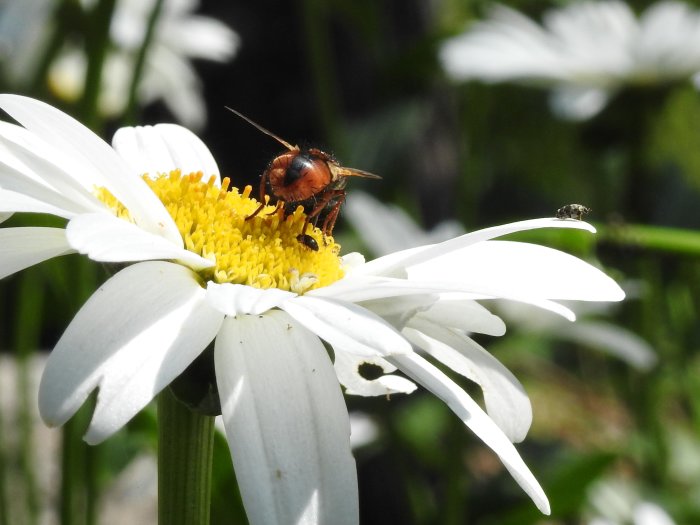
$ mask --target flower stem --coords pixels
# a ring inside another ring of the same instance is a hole
[[[208,525],[210,521],[211,480],[214,434],[214,418],[194,413],[176,399],[169,388],[165,388],[158,397],[158,411],[159,435],[158,460],[159,524],[177,525],[194,524]]]
[[[94,129],[98,126],[98,114],[97,107],[101,84],[103,67],[106,59],[110,43],[109,30],[112,15],[117,0],[101,0],[92,11],[90,29],[86,46],[88,58],[88,63],[82,101],[81,115],[83,123]]]
[[[27,523],[34,524],[39,523],[39,512],[40,508],[34,455],[35,451],[33,431],[31,392],[32,384],[30,367],[33,354],[39,345],[39,336],[44,308],[44,296],[41,286],[41,282],[36,273],[31,271],[24,274],[20,283],[20,292],[16,312],[16,321],[17,331],[15,337],[15,345],[18,369],[19,419],[20,444],[19,457],[24,477],[26,496],[26,505],[28,512]]]
[[[138,90],[144,70],[147,55],[155,34],[155,29],[163,4],[163,0],[156,0],[148,19],[148,23],[144,38],[136,58],[131,80],[129,87],[127,103],[125,111],[125,123],[129,125],[134,125],[136,120],[136,114],[138,103]]]

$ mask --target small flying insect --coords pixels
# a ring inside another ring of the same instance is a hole
[[[265,197],[268,191],[277,204],[277,209],[283,208],[286,217],[300,205],[304,207],[307,217],[301,232],[296,238],[300,243],[312,250],[318,251],[318,244],[314,238],[306,233],[310,223],[315,227],[320,222],[324,237],[331,235],[341,207],[346,197],[347,177],[360,177],[380,180],[380,176],[362,170],[341,166],[333,156],[317,148],[302,148],[291,144],[232,108],[226,108],[265,134],[271,137],[284,146],[288,151],[280,154],[271,161],[262,174],[259,189],[260,206],[245,220],[251,219],[260,213],[265,206]]]
[[[583,216],[591,212],[592,210],[584,205],[578,204],[568,204],[558,209],[555,216],[558,219],[569,219],[582,220]]]

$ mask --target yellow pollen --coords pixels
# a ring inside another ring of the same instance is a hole
[[[302,293],[308,290],[329,285],[343,276],[339,254],[340,248],[331,237],[324,237],[320,229],[309,226],[306,231],[318,244],[318,251],[314,251],[296,239],[303,230],[306,215],[301,205],[285,218],[283,210],[268,205],[257,215],[249,220],[244,220],[258,208],[259,202],[250,197],[252,186],[246,186],[241,194],[236,187],[229,189],[230,179],[224,178],[220,187],[216,186],[214,176],[205,183],[201,172],[182,175],[178,169],[154,178],[147,175],[142,177],[163,203],[179,229],[187,249],[215,262],[215,266],[200,272],[203,278],[217,282],[243,284],[261,288],[277,288]],[[106,189],[97,189],[97,196],[114,210],[120,218],[131,220],[129,213]]]

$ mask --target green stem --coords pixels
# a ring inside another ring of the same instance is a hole
[[[148,51],[155,35],[155,29],[163,4],[163,0],[157,0],[154,5],[149,17],[146,32],[135,63],[128,94],[128,100],[125,112],[125,124],[136,124],[136,114],[138,103],[138,89],[142,77]]]
[[[97,488],[96,466],[89,467],[88,462],[91,455],[90,449],[94,448],[83,441],[82,437],[90,422],[96,403],[97,395],[93,393],[73,417],[62,426],[63,438],[61,457],[62,480],[60,496],[61,500],[60,507],[61,525],[88,524],[95,523],[94,510],[96,506],[96,500],[90,502],[90,498],[96,498]],[[93,515],[88,514],[93,511]]]
[[[26,504],[28,511],[28,523],[34,524],[39,522],[39,499],[35,465],[33,456],[35,449],[34,444],[31,394],[32,385],[30,365],[33,355],[39,344],[39,336],[44,308],[43,302],[42,284],[37,271],[29,271],[23,275],[21,280],[16,322],[17,330],[15,342],[18,370],[19,413],[20,447],[20,462],[24,476],[26,495]]]
[[[48,93],[46,87],[46,80],[47,74],[51,65],[61,50],[66,37],[75,31],[76,26],[80,27],[83,22],[83,12],[77,4],[71,0],[63,0],[55,6],[54,10],[50,18],[53,20],[53,26],[49,35],[44,44],[43,50],[37,55],[39,58],[35,66],[35,70],[27,76],[28,80],[24,89],[29,89],[33,88],[39,90],[42,96],[48,97]],[[19,87],[14,87],[14,89],[19,89]]]
[[[5,429],[3,427],[3,414],[1,409],[0,412],[0,525],[10,525],[8,505],[9,507],[9,501],[7,495],[7,471],[8,473],[6,454],[8,449],[8,445],[4,438],[6,435]]]
[[[62,429],[61,471],[62,475],[60,491],[60,521],[61,525],[71,525],[77,522],[77,504],[78,482],[80,466],[78,465],[79,459],[78,449],[77,424],[75,418],[66,422]]]
[[[99,481],[99,476],[101,468],[101,456],[102,446],[88,446],[83,443],[85,466],[84,486],[85,494],[85,521],[86,525],[94,525],[98,523],[98,503],[100,490]]]
[[[177,400],[169,388],[165,388],[158,397],[158,420],[159,434],[158,457],[158,490],[159,496],[158,524],[163,525],[184,525],[194,524],[209,525],[210,519],[211,481],[214,434],[214,418],[194,413]]]
[[[90,15],[89,28],[86,47],[88,62],[82,101],[81,114],[83,123],[95,130],[98,123],[98,114],[97,109],[102,77],[102,73],[104,64],[110,44],[109,30],[113,11],[117,0],[101,0]]]
[[[597,229],[597,234],[593,236],[587,234],[574,232],[568,229],[545,229],[524,231],[509,235],[507,239],[528,242],[533,242],[549,244],[563,248],[573,240],[578,247],[588,251],[594,248],[594,243],[628,247],[689,256],[700,256],[700,231],[667,227],[636,224],[614,224],[591,222]]]
[[[314,87],[315,105],[318,109],[318,115],[326,138],[337,148],[342,145],[339,139],[338,126],[338,116],[339,110],[336,102],[339,91],[334,81],[333,72],[333,60],[331,54],[332,47],[330,40],[328,16],[328,4],[321,0],[305,0],[301,2],[303,31],[304,41]]]
[[[700,231],[665,227],[630,224],[617,226],[599,226],[598,242],[608,242],[614,244],[631,246],[665,252],[689,255],[700,256]]]

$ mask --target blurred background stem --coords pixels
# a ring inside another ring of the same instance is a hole
[[[334,83],[335,76],[331,54],[330,25],[328,18],[328,4],[322,0],[303,0],[301,4],[302,14],[302,29],[301,33],[304,37],[304,43],[311,70],[311,75],[315,97],[314,115],[321,127],[326,138],[330,143],[342,148],[342,143],[339,131],[339,109],[337,101],[337,94],[341,92]],[[342,156],[342,152],[337,153]]]
[[[138,98],[138,91],[144,70],[144,66],[146,62],[147,55],[152,44],[157,24],[163,5],[163,0],[156,0],[150,13],[144,38],[137,55],[129,87],[128,98],[124,120],[126,125],[135,125],[137,122]]]
[[[6,433],[4,424],[2,407],[0,405],[0,525],[9,525],[8,497],[7,492],[7,483],[8,473],[7,456],[6,452],[9,448],[6,438],[7,433]]]
[[[110,44],[110,27],[112,14],[117,0],[100,0],[89,16],[88,26],[85,31],[87,43],[86,47],[87,59],[87,69],[82,99],[79,110],[81,121],[96,132],[100,132],[98,108],[98,104],[104,64]]]
[[[33,434],[33,419],[32,415],[36,409],[33,405],[34,396],[31,391],[38,386],[32,382],[32,363],[40,344],[39,340],[40,328],[43,321],[44,305],[40,272],[34,269],[22,274],[20,285],[20,299],[17,305],[17,329],[15,337],[15,346],[17,358],[18,374],[19,399],[18,416],[20,463],[24,476],[25,501],[27,510],[27,524],[38,524],[39,508],[39,503],[34,452],[36,446]]]

